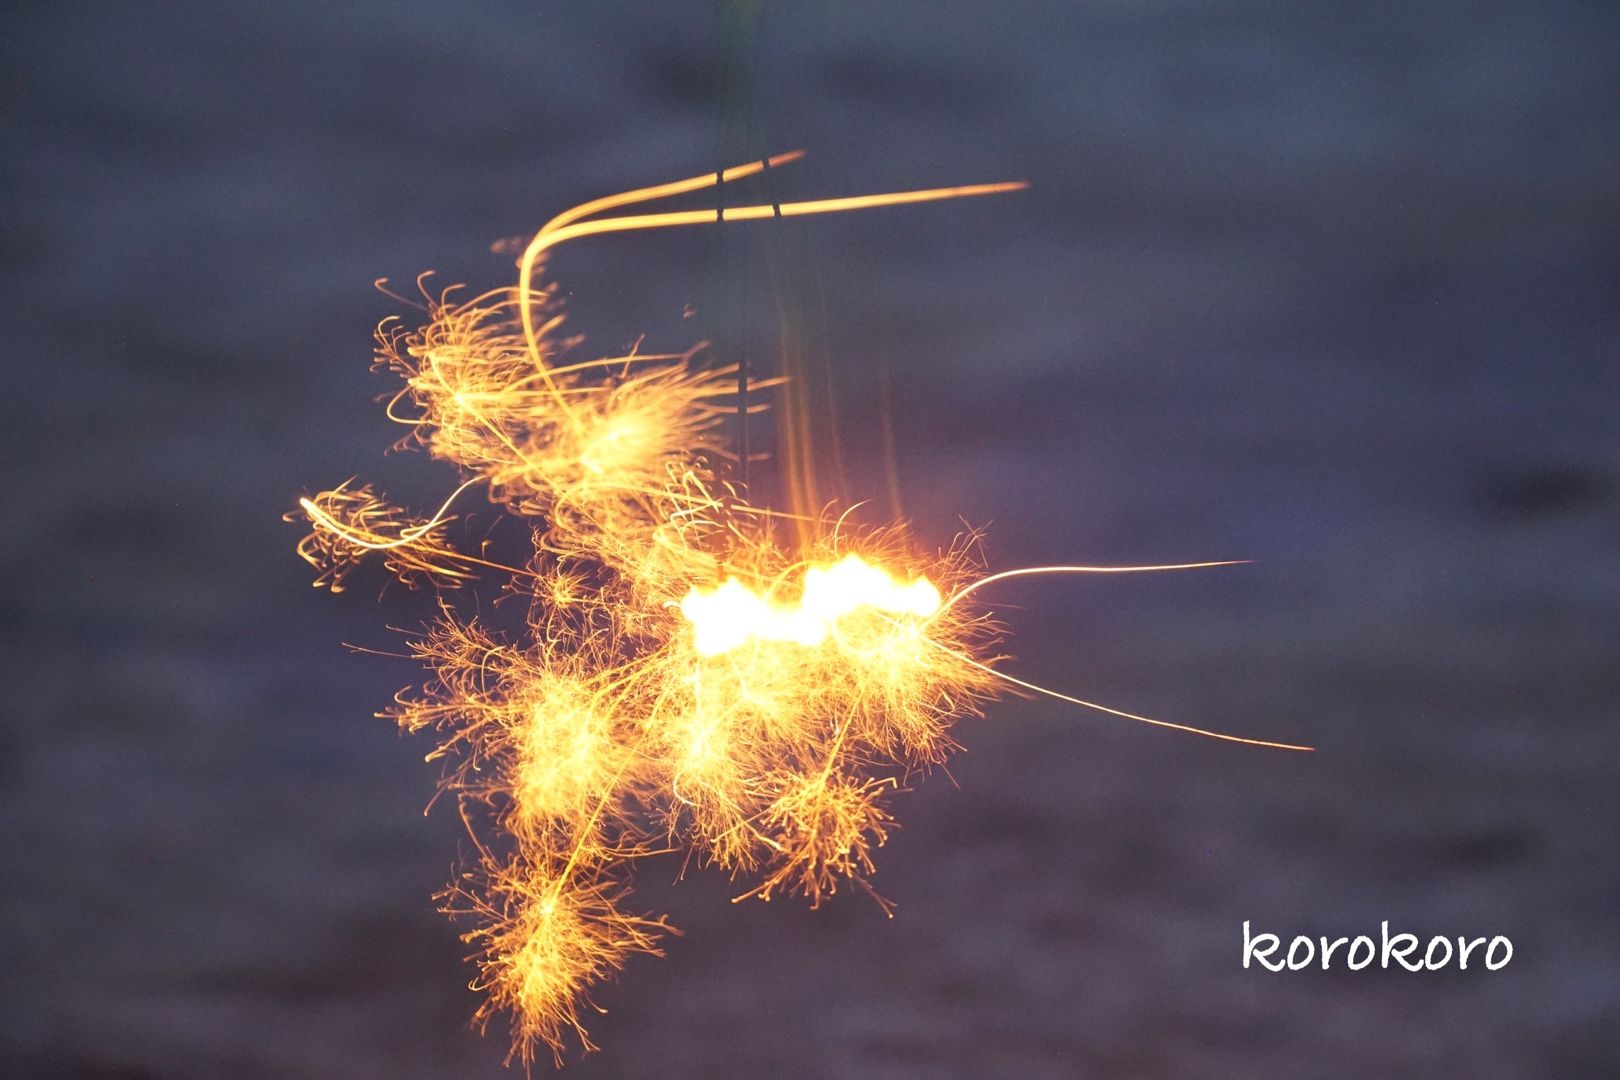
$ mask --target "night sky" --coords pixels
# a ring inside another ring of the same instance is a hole
[[[901,511],[929,549],[981,527],[988,566],[1254,559],[1217,572],[1006,584],[992,602],[1010,629],[1008,671],[1127,710],[1320,748],[1304,756],[1196,739],[1044,701],[1006,700],[954,729],[965,750],[891,803],[900,822],[872,881],[896,917],[855,889],[813,913],[795,899],[738,904],[724,874],[649,861],[636,894],[686,932],[598,993],[600,1053],[567,1064],[572,1077],[1602,1077],[1620,1073],[1620,188],[1620,8],[1601,3],[1297,5],[1284,3],[746,4],[288,3],[12,4],[0,39],[0,372],[6,400],[0,570],[0,1074],[9,1077],[500,1077],[506,1039],[471,1033],[468,951],[431,901],[470,850],[448,800],[423,815],[439,776],[430,745],[373,716],[418,674],[394,653],[434,601],[363,575],[342,596],[312,589],[284,511],[355,474],[429,510],[456,481],[448,465],[386,450],[399,435],[376,401],[396,384],[368,372],[375,324],[406,309],[371,283],[509,284],[512,257],[489,250],[583,199],[799,147],[810,156],[735,198],[802,198],[1016,178],[1031,189],[999,199],[581,242],[551,264],[583,349],[683,349],[703,338],[771,373],[791,351],[814,379],[837,494]],[[1243,922],[1280,935],[1508,936],[1514,960],[1499,971],[1243,970]]]

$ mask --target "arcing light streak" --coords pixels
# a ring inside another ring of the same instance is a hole
[[[1246,564],[1250,560],[1223,560],[1172,564],[1113,566],[1094,566],[1060,565],[1019,568],[988,575],[975,581],[956,592],[945,602],[945,606],[952,606],[977,590],[1001,581],[1028,576],[1067,574],[1099,574],[1136,573],[1211,568]]]
[[[701,189],[721,179],[729,182],[802,157],[803,151],[794,151],[755,163],[707,174],[664,185],[656,185],[596,200],[554,217],[536,235],[521,255],[518,292],[524,299],[532,295],[533,276],[540,257],[548,249],[568,240],[601,233],[819,214],[1011,192],[1028,187],[1026,182],[1001,182],[797,202],[625,216],[585,221],[593,214],[616,207]],[[526,344],[544,374],[539,338],[531,306],[525,301],[520,312]]]
[[[359,530],[343,523],[312,499],[306,497],[299,500],[300,506],[313,524],[336,534],[345,542],[358,548],[380,551],[403,547],[419,541],[447,519],[448,510],[458,497],[470,487],[482,481],[483,477],[474,477],[461,484],[445,499],[440,508],[426,521],[398,529],[397,535],[389,536],[383,533]]]

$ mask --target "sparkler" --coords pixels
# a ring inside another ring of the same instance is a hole
[[[446,776],[478,849],[478,862],[440,896],[446,911],[475,920],[464,940],[479,947],[480,1027],[508,1012],[515,1056],[527,1065],[542,1045],[560,1062],[567,1033],[594,1050],[580,1017],[591,987],[638,953],[658,953],[668,922],[628,911],[628,868],[640,857],[675,851],[756,882],[740,899],[800,892],[816,907],[846,882],[865,887],[892,820],[883,803],[909,771],[941,762],[954,747],[949,728],[1007,686],[1153,724],[1288,749],[1121,712],[1018,680],[995,669],[996,624],[966,600],[991,583],[1021,574],[1183,569],[1222,562],[1141,567],[1039,567],[980,577],[965,541],[932,558],[917,553],[902,527],[858,528],[850,518],[758,508],[716,472],[722,418],[754,408],[738,392],[736,367],[699,368],[694,354],[627,354],[567,363],[555,293],[536,284],[548,249],[591,234],[852,210],[1014,191],[1025,185],[1001,183],[735,208],[603,216],[609,211],[742,178],[800,157],[798,152],[588,202],[548,221],[523,250],[516,285],[466,299],[423,291],[427,323],[411,331],[388,319],[377,329],[378,362],[404,380],[386,413],[410,429],[406,440],[458,468],[464,479],[436,513],[418,521],[352,481],[299,503],[311,530],[298,548],[333,592],[365,557],[378,556],[399,580],[442,589],[440,618],[411,643],[430,676],[386,713],[408,731],[434,730]],[[448,540],[452,505],[472,488],[533,528],[534,554],[518,566],[461,551]],[[454,609],[447,592],[493,572],[529,601],[524,634],[500,635]]]

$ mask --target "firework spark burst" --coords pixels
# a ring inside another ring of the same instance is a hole
[[[1221,563],[1144,567],[1042,567],[983,576],[963,539],[944,553],[922,555],[899,524],[861,528],[848,516],[756,507],[724,474],[723,419],[738,412],[736,367],[701,367],[693,353],[620,355],[573,362],[554,291],[537,283],[548,248],[590,234],[831,212],[1006,192],[1024,185],[1005,183],[713,210],[601,216],[618,208],[744,178],[800,157],[795,153],[585,203],[549,221],[523,250],[517,284],[467,299],[423,291],[426,324],[410,330],[390,320],[377,329],[378,363],[404,380],[387,413],[410,430],[405,440],[455,467],[464,479],[435,514],[418,520],[352,480],[299,503],[310,529],[298,550],[334,592],[363,560],[376,557],[402,582],[442,589],[439,619],[411,642],[429,677],[387,713],[408,731],[432,731],[479,857],[441,897],[446,912],[473,920],[464,940],[478,947],[479,1025],[509,1016],[514,1057],[527,1065],[542,1046],[560,1062],[570,1032],[586,1051],[594,1048],[581,1019],[592,987],[639,953],[658,953],[670,924],[630,908],[629,867],[645,856],[674,851],[752,882],[741,898],[799,893],[815,907],[848,882],[866,889],[892,820],[885,802],[910,772],[941,762],[953,749],[952,721],[977,713],[998,690],[1040,693],[1137,720],[1238,741],[1277,746],[1135,716],[1023,682],[995,669],[998,628],[967,597],[1009,575],[1193,568]],[[533,553],[519,566],[459,550],[449,539],[452,505],[472,488],[532,529]],[[500,634],[452,604],[452,590],[494,574],[528,602],[523,633]]]

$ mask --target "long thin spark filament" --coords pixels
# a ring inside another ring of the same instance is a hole
[[[553,217],[540,229],[536,239],[571,223],[620,206],[666,198],[714,186],[718,180],[714,171],[677,181],[649,186],[599,198],[579,205]],[[799,160],[805,156],[804,150],[793,150],[764,159],[733,166],[720,171],[718,178],[722,182],[729,183]],[[525,259],[531,258],[526,252]]]
[[[1002,581],[1020,577],[1057,574],[1094,574],[1135,573],[1197,569],[1249,564],[1252,560],[1222,560],[1187,563],[1122,566],[1098,566],[1060,565],[1017,568],[992,574],[977,580],[954,593],[943,603],[942,609],[948,609],[969,595],[984,587]]]
[[[1012,192],[1027,188],[1027,182],[1001,182],[889,193],[706,210],[619,216],[591,221],[577,220],[585,215],[571,212],[558,217],[571,223],[540,230],[524,251],[520,261],[518,292],[523,299],[520,311],[525,338],[535,363],[545,372],[530,298],[535,264],[543,252],[566,241],[594,234],[723,222],[810,215]],[[655,189],[642,189],[606,199],[616,205],[657,197],[646,193]],[[695,190],[705,185],[696,178],[681,182],[681,190]]]
[[[958,659],[987,673],[997,679],[1029,691],[1107,714],[1155,726],[1239,744],[1293,751],[1315,751],[1312,746],[1253,739],[1167,721],[1125,711],[1082,699],[1029,682],[991,668],[971,658],[957,654]],[[935,642],[928,643],[939,648]]]

